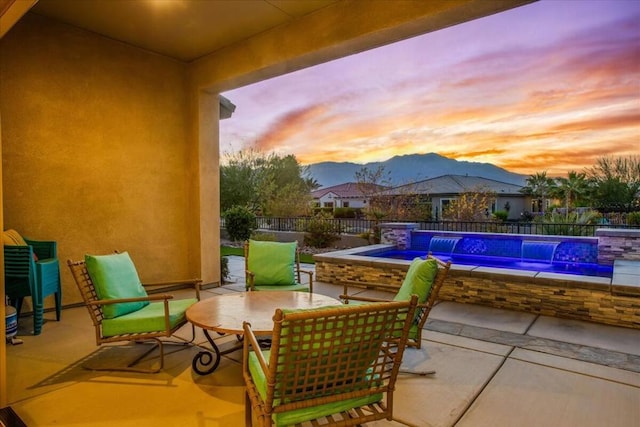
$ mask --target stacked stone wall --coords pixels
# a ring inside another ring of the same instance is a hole
[[[640,298],[631,296],[616,296],[611,294],[609,285],[583,283],[562,279],[527,277],[513,275],[466,271],[451,269],[439,296],[441,300],[475,304],[545,315],[640,329]],[[355,261],[342,262],[337,260],[329,262],[317,260],[316,265],[317,280],[337,284],[343,281],[360,282],[364,287],[368,283],[380,283],[399,287],[405,277],[408,266],[392,265],[362,265]]]
[[[595,231],[598,238],[598,263],[605,265],[613,265],[614,260],[640,260],[640,230],[630,229],[599,229]]]

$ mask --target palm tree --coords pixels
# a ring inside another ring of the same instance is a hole
[[[560,177],[556,179],[557,185],[557,189],[556,193],[560,198],[564,199],[566,212],[565,214],[568,218],[569,208],[575,206],[575,202],[587,194],[590,188],[589,182],[586,177],[586,173],[583,172],[569,171],[567,178]]]
[[[528,184],[519,191],[525,194],[530,195],[536,200],[536,204],[544,215],[544,210],[545,200],[555,192],[555,180],[547,176],[547,171],[539,172],[527,178],[525,183]]]

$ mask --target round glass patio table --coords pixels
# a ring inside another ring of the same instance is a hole
[[[322,294],[291,291],[252,291],[213,296],[198,302],[186,310],[186,319],[196,326],[202,328],[205,336],[211,345],[213,352],[206,350],[199,352],[194,358],[192,364],[193,370],[201,375],[210,374],[216,369],[220,361],[221,356],[237,350],[242,347],[243,321],[251,322],[251,328],[256,335],[271,335],[273,328],[273,318],[276,308],[289,309],[307,309],[340,304],[339,300]],[[214,331],[221,335],[234,334],[238,337],[239,344],[222,351],[211,337],[209,331]]]

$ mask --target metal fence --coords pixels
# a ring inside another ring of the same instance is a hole
[[[515,234],[564,235],[577,236],[594,236],[597,228],[633,229],[640,229],[640,225],[610,224],[585,224],[563,223],[519,222],[476,222],[454,221],[408,221],[418,224],[420,230],[448,231],[457,232],[481,232]],[[261,231],[289,231],[304,232],[308,230],[310,222],[315,220],[309,217],[292,218],[288,217],[256,217],[256,228]],[[368,232],[376,226],[376,221],[364,219],[326,219],[333,225],[332,229],[337,233],[357,235]],[[221,226],[224,227],[224,219],[221,217]],[[386,220],[381,223],[395,222]]]

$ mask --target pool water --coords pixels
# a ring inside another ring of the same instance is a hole
[[[432,251],[432,254],[445,262],[451,260],[453,264],[506,268],[529,271],[547,272],[580,275],[583,276],[612,277],[613,271],[613,267],[600,265],[594,263],[553,261],[547,260],[543,261],[539,261],[535,259],[519,259],[511,257],[489,256],[447,253]],[[417,257],[426,258],[426,251],[390,249],[382,252],[370,253],[363,253],[362,255],[370,256],[380,258],[386,258],[408,260],[412,260]]]

